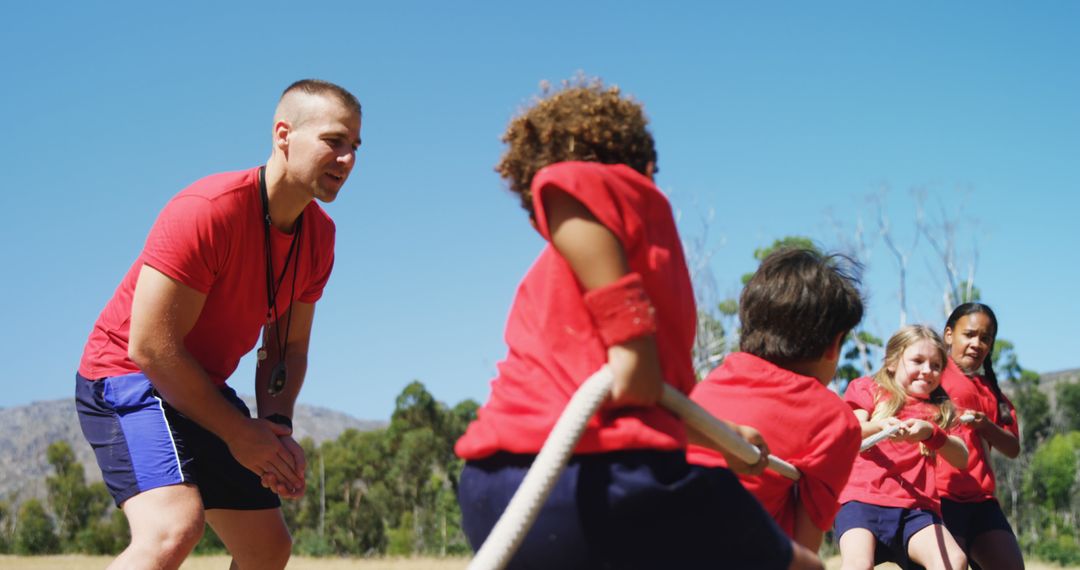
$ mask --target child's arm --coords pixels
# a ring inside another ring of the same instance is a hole
[[[948,435],[937,426],[925,420],[910,419],[905,422],[907,426],[907,436],[905,437],[908,441],[925,443],[929,449],[935,450],[949,463],[959,469],[966,469],[968,462],[968,449],[959,437]]]
[[[853,412],[860,423],[862,440],[895,425],[902,425],[901,421],[894,417],[890,417],[879,420],[871,420],[869,412],[862,409],[854,409]],[[904,429],[902,429],[890,437],[893,439],[897,439],[903,436]]]
[[[1018,437],[994,423],[984,412],[973,410],[967,410],[962,414],[971,414],[974,418],[969,425],[974,430],[994,448],[1009,458],[1014,458],[1018,456],[1020,451],[1020,446]]]
[[[764,438],[760,432],[751,426],[737,424],[720,418],[716,418],[725,424],[745,440],[759,449],[760,453],[758,462],[754,464],[748,464],[737,456],[729,452],[718,445],[711,439],[688,423],[686,427],[689,443],[714,450],[721,454],[725,458],[728,468],[741,475],[754,476],[762,474],[768,466],[769,460],[769,448]]]
[[[614,234],[597,220],[581,202],[564,192],[551,187],[543,195],[543,203],[550,231],[552,245],[567,262],[583,288],[587,291],[610,285],[629,273],[622,246]],[[662,391],[662,374],[654,336],[650,334],[610,346],[608,350],[608,364],[614,374],[612,400],[615,406],[649,406],[657,404]]]

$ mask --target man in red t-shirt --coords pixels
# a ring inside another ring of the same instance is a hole
[[[94,324],[76,375],[76,405],[83,431],[94,449],[109,491],[130,522],[131,543],[115,560],[114,566],[177,568],[202,536],[205,522],[212,526],[240,568],[284,568],[291,551],[291,540],[280,511],[280,497],[296,498],[304,495],[305,454],[292,437],[292,410],[304,378],[315,302],[320,298],[333,264],[334,223],[314,201],[333,202],[352,169],[360,140],[361,106],[354,96],[339,86],[319,80],[301,80],[286,88],[275,110],[271,157],[264,167],[210,176],[192,184],[169,201],[152,227],[143,250]],[[254,347],[263,333],[255,382],[258,410],[256,420],[226,381],[242,356]]]
[[[861,320],[863,307],[855,281],[838,269],[834,259],[809,250],[781,250],[767,257],[744,289],[740,300],[741,352],[730,354],[692,393],[690,397],[717,418],[757,428],[768,443],[770,453],[793,464],[803,475],[797,483],[771,471],[756,476],[740,475],[741,482],[760,501],[787,534],[815,552],[839,509],[838,496],[847,480],[860,443],[860,425],[843,401],[826,387],[835,374],[843,337]],[[727,466],[727,460],[719,453],[705,446],[689,445],[688,461],[705,466]]]

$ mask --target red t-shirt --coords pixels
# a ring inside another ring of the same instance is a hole
[[[506,328],[507,358],[498,364],[498,376],[492,381],[490,397],[454,448],[463,459],[479,459],[500,451],[527,454],[537,453],[569,400],[581,383],[607,362],[607,352],[581,296],[584,291],[567,263],[549,243],[519,285]],[[665,381],[687,394],[696,383],[690,357],[695,330],[696,306],[682,248],[669,203],[650,179],[626,166],[584,162],[567,162],[550,165],[537,173],[531,185],[538,231],[550,242],[548,222],[542,199],[546,191],[555,187],[578,199],[621,243],[631,271],[639,273],[655,309],[657,328],[655,336]],[[601,409],[589,422],[574,452],[581,454],[627,449],[677,450],[685,448],[685,430],[681,421],[660,407]]]
[[[887,507],[920,508],[940,514],[940,505],[935,478],[937,455],[923,456],[918,442],[898,442],[887,439],[857,455],[847,487],[841,493],[840,502],[858,501],[870,504]],[[861,409],[872,415],[876,404],[879,387],[872,377],[863,377],[852,381],[848,386],[843,399],[855,410]],[[909,397],[904,407],[896,414],[899,419],[917,418],[933,422],[933,418],[937,411],[934,406],[922,400]]]
[[[937,476],[940,496],[958,502],[979,502],[995,498],[995,477],[991,465],[989,444],[973,429],[961,429],[957,434],[964,440],[969,452],[968,469],[960,470],[944,462],[939,468]],[[1014,407],[1010,404],[1011,424],[1005,425],[999,411],[997,400],[988,383],[979,376],[967,377],[950,358],[942,377],[942,385],[960,414],[965,410],[976,410],[984,412],[990,421],[1018,436],[1018,418]]]
[[[753,427],[763,434],[772,455],[792,463],[803,474],[798,484],[770,470],[754,477],[740,475],[741,482],[762,504],[789,536],[793,535],[797,501],[801,501],[815,526],[823,530],[830,529],[839,507],[838,497],[848,479],[861,440],[859,423],[843,401],[814,378],[797,374],[750,354],[738,352],[728,355],[720,366],[694,388],[690,398],[718,418]],[[707,466],[728,466],[723,456],[712,449],[690,444],[687,455],[689,463]]]
[[[199,180],[172,198],[156,219],[142,251],[99,316],[85,346],[78,373],[92,380],[140,371],[128,357],[129,326],[132,298],[139,273],[144,263],[206,295],[205,304],[194,327],[183,340],[187,348],[217,385],[223,385],[235,369],[241,357],[255,346],[267,313],[265,243],[262,204],[258,181],[258,169],[217,174]],[[281,283],[276,306],[283,325],[292,300],[311,303],[319,299],[332,270],[335,227],[330,217],[313,201],[304,211],[300,240],[295,292],[292,283],[296,252]],[[275,272],[280,275],[293,236],[270,227]]]

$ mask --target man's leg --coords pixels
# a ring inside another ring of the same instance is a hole
[[[212,509],[205,512],[206,520],[221,539],[233,558],[232,570],[272,570],[285,568],[291,554],[292,540],[279,508],[252,510]]]
[[[138,494],[123,503],[122,508],[131,528],[131,544],[108,566],[109,570],[154,568],[164,570],[178,568],[198,542],[203,534],[204,524],[203,508],[198,489],[194,485],[181,484],[155,488]]]

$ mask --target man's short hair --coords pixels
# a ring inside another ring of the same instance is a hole
[[[836,254],[825,255],[811,249],[797,248],[783,248],[765,258],[741,294],[739,314],[741,323],[740,350],[754,355],[781,366],[821,358],[830,344],[841,334],[847,334],[861,321],[864,308],[858,285],[859,264],[846,256]]]
[[[347,90],[342,87],[327,81],[316,79],[302,79],[291,84],[283,91],[280,99],[282,99],[289,93],[295,91],[301,91],[308,94],[334,97],[356,114],[358,117],[362,117],[361,105],[357,98]]]

